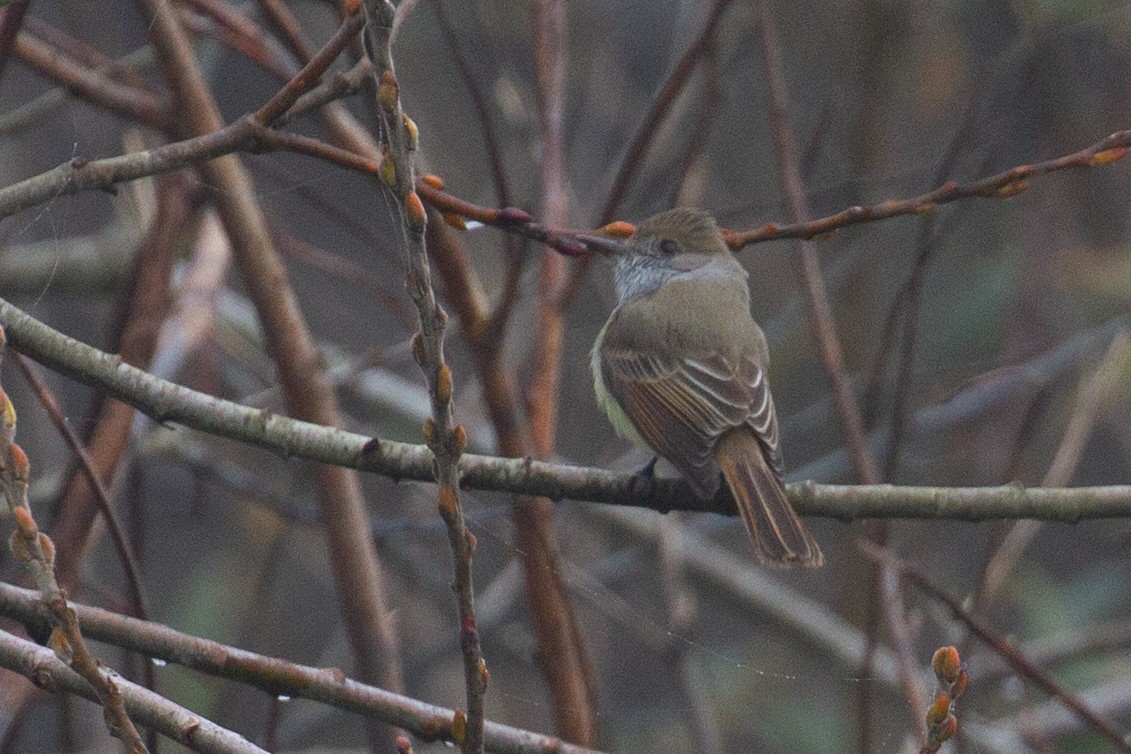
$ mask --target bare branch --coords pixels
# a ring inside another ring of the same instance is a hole
[[[412,340],[412,351],[427,380],[433,415],[426,423],[423,434],[434,459],[433,478],[438,485],[438,509],[447,529],[453,564],[453,584],[459,615],[459,641],[463,662],[467,712],[456,711],[453,723],[456,742],[466,754],[479,754],[483,751],[484,699],[489,675],[482,652],[475,612],[472,564],[475,537],[466,528],[460,494],[460,459],[467,442],[466,429],[454,422],[452,371],[445,358],[443,340],[448,317],[437,301],[431,282],[431,270],[425,243],[427,215],[415,188],[413,154],[417,145],[416,125],[402,110],[398,81],[394,70],[391,47],[396,12],[390,0],[364,0],[366,49],[377,83],[383,154],[381,176],[401,221],[403,241],[408,266],[406,288],[418,311],[420,328]]]
[[[849,226],[903,216],[916,216],[931,212],[940,205],[967,198],[1008,199],[1030,189],[1029,179],[1064,170],[1107,166],[1126,157],[1131,146],[1131,129],[1114,133],[1079,151],[1046,161],[1020,166],[965,184],[949,181],[929,192],[910,198],[889,200],[873,205],[852,207],[822,218],[782,225],[771,223],[750,231],[726,233],[729,246],[736,251],[751,244],[786,238],[815,239]]]
[[[161,423],[174,423],[271,450],[280,455],[339,465],[403,480],[434,481],[433,454],[427,447],[368,437],[335,428],[292,419],[207,395],[156,377],[121,362],[118,358],[63,335],[0,298],[0,324],[6,329],[10,346],[53,369],[131,405]],[[903,487],[888,485],[830,485],[804,482],[788,485],[789,499],[800,515],[834,518],[845,522],[867,518],[911,518],[974,521],[1008,518],[1031,518],[1072,524],[1088,518],[1131,517],[1131,485],[1071,488],[1027,488],[1019,484],[990,487]],[[651,509],[663,512],[678,510],[735,515],[726,497],[701,502],[682,479],[657,478],[646,484],[638,475],[522,459],[465,454],[460,459],[462,487]]]
[[[56,575],[56,546],[50,537],[40,530],[32,514],[28,498],[30,464],[26,453],[15,441],[17,426],[16,411],[5,391],[0,387],[0,491],[14,520],[15,528],[8,542],[13,554],[34,578],[42,603],[48,610],[50,633],[45,651],[62,669],[69,669],[91,697],[103,707],[105,723],[111,735],[121,740],[132,754],[144,754],[148,751],[126,710],[119,685],[111,675],[90,653],[80,629],[78,620]],[[4,330],[0,327],[0,357],[6,344]]]
[[[192,750],[208,754],[267,754],[264,750],[236,734],[146,689],[118,676],[114,676],[113,682],[120,692],[126,710],[142,724],[158,731]],[[96,694],[86,680],[56,657],[49,649],[0,630],[0,665],[23,675],[41,688],[56,693],[62,691],[96,701]],[[5,590],[14,588],[4,585]]]
[[[1045,671],[1020,652],[1009,640],[992,629],[979,617],[966,610],[961,600],[944,591],[924,574],[910,565],[897,560],[884,551],[866,545],[866,554],[883,561],[896,570],[902,578],[910,582],[932,598],[946,605],[956,619],[960,620],[976,636],[1013,667],[1018,674],[1032,682],[1071,710],[1095,732],[1103,736],[1120,751],[1131,752],[1131,742],[1117,730],[1112,722],[1102,718],[1085,704],[1077,695],[1060,685]]]
[[[336,668],[319,668],[299,665],[182,633],[160,624],[142,621],[92,606],[74,605],[75,610],[91,638],[214,676],[237,681],[262,690],[270,695],[309,699],[358,714],[375,717],[392,726],[402,728],[425,740],[453,740],[452,723],[454,712],[379,688],[348,679]],[[554,752],[561,754],[588,754],[588,750],[551,737],[487,721],[484,732],[485,744],[489,751],[531,754]],[[31,627],[43,624],[43,610],[32,591],[0,583],[0,612]],[[0,664],[11,667],[5,659],[0,658]]]

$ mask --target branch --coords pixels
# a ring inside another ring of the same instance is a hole
[[[862,418],[847,376],[843,350],[837,334],[835,321],[814,244],[798,240],[795,245],[795,264],[806,302],[810,323],[828,379],[846,443],[849,449],[858,480],[866,485],[879,482],[879,474],[867,440]],[[770,124],[773,134],[781,188],[794,223],[808,221],[809,210],[805,187],[803,183],[796,143],[788,113],[789,104],[779,40],[768,0],[758,0],[755,4],[755,19],[761,33],[761,49],[764,61]]]
[[[321,358],[280,255],[270,237],[267,222],[250,175],[241,161],[231,155],[198,165],[206,183],[214,189],[213,202],[232,248],[232,256],[257,315],[267,352],[275,366],[287,409],[296,417],[331,426],[342,421],[336,395],[326,379]],[[399,650],[374,543],[364,530],[365,503],[359,475],[337,466],[317,465],[312,469],[320,514],[343,623],[362,678],[394,689],[403,686],[399,663]],[[199,136],[223,130],[223,122],[215,99],[196,62],[191,43],[171,5],[161,0],[136,0],[178,112],[183,115],[181,136]],[[354,12],[344,19],[329,42],[255,114],[243,120],[253,131],[265,128],[294,105],[300,95],[311,89],[363,24],[360,13]],[[390,751],[396,733],[371,724],[366,731],[373,751]]]
[[[295,457],[358,469],[400,480],[435,481],[432,452],[424,446],[379,439],[293,419],[210,396],[148,374],[48,327],[0,298],[0,324],[6,329],[10,346],[49,367],[131,405],[160,423],[173,423],[271,450],[285,458]],[[834,518],[845,522],[866,518],[908,518],[977,521],[1007,518],[1031,518],[1068,523],[1095,518],[1131,517],[1131,485],[1052,489],[1013,485],[973,488],[826,485],[806,481],[788,485],[789,499],[800,515]],[[466,454],[460,459],[461,486],[467,488],[645,508],[664,512],[679,510],[735,515],[726,497],[701,502],[682,479],[658,478],[649,482],[638,475],[530,460]]]
[[[1044,691],[1057,699],[1073,712],[1095,732],[1106,738],[1120,751],[1131,752],[1131,743],[1115,727],[1113,723],[1100,717],[1072,692],[1061,686],[1045,671],[1030,660],[1009,641],[984,623],[982,619],[966,610],[961,600],[946,592],[911,565],[898,561],[886,552],[864,542],[866,554],[883,562],[897,571],[901,577],[913,584],[932,598],[946,605],[956,619],[960,620],[976,636],[1014,668],[1018,674],[1034,683]]]
[[[564,579],[551,501],[541,498],[516,498],[512,504],[515,546],[522,555],[526,601],[530,610],[540,667],[549,691],[556,731],[570,742],[592,744],[598,737],[598,713],[592,673],[577,615]],[[538,123],[540,212],[545,223],[558,226],[567,219],[570,197],[563,136],[567,69],[568,35],[565,0],[535,0],[531,5],[534,87]],[[552,457],[556,447],[566,309],[561,297],[566,285],[566,258],[545,248],[540,250],[537,291],[532,324],[533,336],[524,371],[529,375],[520,393],[529,430],[529,449],[539,461]]]
[[[92,639],[214,676],[237,681],[262,690],[269,695],[308,699],[361,715],[372,716],[392,726],[404,729],[425,740],[453,740],[452,722],[455,712],[347,678],[338,669],[303,666],[182,633],[160,624],[140,620],[91,606],[73,605],[86,631]],[[531,754],[554,752],[561,754],[588,754],[589,750],[563,742],[559,739],[487,721],[484,731],[486,748],[491,751]],[[32,630],[44,622],[44,612],[32,591],[0,583],[0,614],[13,618]],[[0,665],[12,667],[5,659],[0,658]]]
[[[120,739],[132,754],[146,754],[147,750],[127,712],[118,683],[91,654],[82,635],[77,617],[67,600],[67,594],[60,585],[56,573],[56,546],[50,537],[40,530],[32,514],[28,499],[30,465],[26,452],[14,441],[17,429],[17,414],[4,389],[0,388],[0,491],[14,520],[15,529],[7,542],[11,551],[33,577],[38,589],[40,599],[48,611],[47,654],[62,667],[72,670],[79,683],[103,708],[104,721],[111,735]],[[0,357],[6,344],[3,329],[0,327]]]
[[[678,62],[653,101],[627,148],[620,164],[600,214],[599,224],[606,224],[615,219],[616,213],[659,128],[678,97],[683,92],[691,74],[713,42],[716,29],[731,0],[715,0],[709,9],[705,24]]]
[[[460,459],[467,442],[466,429],[454,423],[452,371],[445,359],[443,340],[448,317],[436,300],[425,242],[427,219],[423,204],[414,188],[413,154],[417,145],[417,127],[403,111],[391,53],[391,38],[397,13],[389,0],[364,0],[363,5],[366,20],[364,41],[367,56],[373,64],[382,129],[382,166],[380,174],[401,222],[404,247],[408,265],[406,287],[419,313],[419,330],[412,338],[412,352],[427,381],[433,415],[424,425],[424,436],[435,461],[430,476],[438,485],[438,509],[447,529],[453,564],[453,584],[459,615],[459,641],[463,662],[467,712],[455,711],[453,722],[454,739],[465,754],[480,754],[483,750],[484,698],[489,676],[482,652],[475,612],[472,564],[475,540],[466,527],[460,495]]]
[[[49,171],[0,189],[0,219],[57,197],[87,190],[111,190],[120,183],[205,163],[209,160],[236,152],[294,148],[296,141],[272,142],[273,133],[268,127],[292,107],[302,93],[311,87],[360,28],[361,18],[356,14],[347,19],[314,59],[306,66],[258,111],[213,132],[143,151],[90,162],[77,157]],[[374,173],[378,167],[367,162],[353,165],[356,170]]]
[[[143,725],[155,729],[192,750],[209,754],[266,754],[265,751],[234,732],[221,727],[157,694],[115,675],[113,680],[127,711]],[[96,701],[98,697],[86,680],[67,666],[49,649],[0,630],[0,665],[21,674],[41,688],[52,693],[65,692]],[[4,590],[15,588],[3,585]]]
[[[794,223],[768,223],[754,230],[723,230],[731,250],[738,251],[753,244],[785,239],[819,239],[848,226],[931,212],[938,206],[966,198],[1010,198],[1030,188],[1028,179],[1068,169],[1107,166],[1125,158],[1131,148],[1131,129],[1117,132],[1078,152],[1037,163],[1022,165],[964,185],[951,180],[924,194],[904,199],[892,199],[868,206],[854,206],[825,217]],[[95,161],[73,159],[47,172],[0,189],[0,219],[55,198],[88,190],[111,190],[116,184],[187,167],[222,155],[240,151],[268,151],[289,148],[274,142],[268,129],[250,129],[240,120],[217,132],[138,153]],[[582,231],[548,227],[539,223],[525,211],[514,207],[492,208],[470,202],[445,192],[440,181],[417,179],[415,188],[421,199],[460,227],[460,218],[490,226],[551,247],[567,256],[584,256],[588,250],[573,237]],[[363,79],[372,71],[364,60],[346,73],[339,73],[299,99],[290,109],[278,114],[272,125],[284,125],[300,114],[359,90]],[[360,172],[375,173],[378,166],[370,161],[340,159],[337,164]],[[341,31],[356,32],[348,21]]]
[[[137,249],[115,308],[115,319],[121,322],[112,328],[109,339],[124,361],[143,369],[150,369],[157,349],[157,330],[152,325],[166,317],[179,241],[194,233],[199,217],[198,204],[188,175],[166,175],[152,181],[156,204]],[[57,568],[61,582],[69,588],[81,583],[80,569],[97,531],[94,523],[100,507],[127,573],[132,570],[124,539],[111,519],[113,515],[112,500],[99,494],[98,485],[72,467],[66,474],[53,502],[55,512],[51,530],[60,550]],[[99,396],[88,409],[94,419],[81,441],[88,447],[94,478],[111,481],[126,462],[136,413],[133,409],[116,401],[104,400]]]
[[[36,364],[21,354],[17,354],[17,362],[30,386],[39,399],[54,426],[74,455],[81,471],[90,487],[113,543],[123,570],[130,598],[131,606],[138,618],[148,619],[148,613],[142,591],[140,569],[122,525],[113,508],[110,493],[100,477],[94,460],[82,441],[73,430]]]
[[[911,198],[887,200],[871,206],[854,206],[823,218],[783,225],[770,223],[754,230],[725,232],[730,249],[737,251],[751,244],[787,238],[812,240],[845,227],[902,216],[916,216],[931,212],[940,205],[968,198],[1004,199],[1013,197],[1031,188],[1028,179],[1063,170],[1106,166],[1123,159],[1131,148],[1131,129],[1114,133],[1077,152],[1038,163],[1017,166],[997,174],[965,184],[949,181],[926,193]]]
[[[47,43],[24,32],[16,39],[15,52],[27,65],[59,82],[66,90],[80,95],[107,110],[130,120],[136,119],[145,125],[157,131],[164,131],[172,127],[173,120],[166,104],[157,96],[143,89],[117,82],[101,71],[82,64]]]

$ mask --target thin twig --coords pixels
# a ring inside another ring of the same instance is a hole
[[[859,406],[853,393],[815,245],[811,241],[797,240],[794,246],[795,265],[805,301],[811,328],[830,387],[840,426],[858,482],[866,485],[879,482],[879,472],[868,440]],[[789,102],[781,50],[769,0],[755,0],[755,21],[760,32],[770,123],[778,166],[779,181],[793,224],[809,221],[810,213],[795,136],[789,121]],[[881,618],[887,623],[890,635],[897,638],[904,635],[904,615],[891,603],[892,590],[884,590],[884,564],[876,564],[872,569],[868,593],[867,644],[862,675],[867,676],[871,671]],[[869,732],[870,698],[866,690],[858,696],[861,724],[861,749],[866,751]],[[907,689],[914,696],[913,676],[914,668],[907,650],[895,653]],[[873,524],[873,539],[886,545],[887,521]],[[918,705],[912,704],[912,711],[917,714]]]
[[[214,21],[216,25],[215,35],[221,43],[240,53],[263,68],[286,79],[293,76],[296,68],[289,54],[275,38],[266,33],[262,27],[239,9],[236,4],[215,0],[181,0],[180,4],[183,9],[191,8]]]
[[[494,185],[497,203],[501,206],[510,206],[512,202],[510,190],[502,155],[503,151],[488,103],[488,99],[467,58],[447,14],[443,0],[434,0],[432,6],[439,22],[439,26],[474,107],[484,144],[484,149]],[[521,279],[526,267],[527,256],[521,247],[521,238],[513,234],[506,234],[504,244],[507,257],[507,269],[501,295],[485,327],[484,342],[501,344],[510,317],[518,301]]]
[[[382,178],[401,221],[404,249],[408,265],[406,287],[418,311],[420,330],[413,340],[413,353],[426,378],[432,405],[432,418],[426,423],[424,435],[434,459],[439,511],[446,525],[453,563],[453,584],[459,615],[459,642],[463,663],[467,712],[456,712],[454,727],[457,742],[466,754],[480,754],[483,750],[484,700],[489,674],[483,657],[475,614],[472,566],[474,539],[466,527],[460,496],[460,457],[467,443],[465,428],[454,423],[452,372],[445,359],[443,341],[447,317],[436,300],[425,242],[427,218],[422,202],[414,189],[413,153],[417,140],[416,127],[403,111],[390,48],[396,12],[389,0],[364,0],[365,47],[377,81],[379,110],[381,118],[384,156]]]
[[[601,226],[613,220],[624,199],[628,188],[667,113],[690,79],[690,75],[714,40],[715,30],[731,0],[714,0],[703,27],[689,46],[656,96],[629,144],[619,165],[604,205],[599,215],[597,225]]]
[[[148,751],[127,712],[118,684],[91,654],[82,635],[77,617],[67,601],[67,594],[60,585],[55,572],[56,548],[50,537],[40,531],[31,511],[27,494],[30,475],[30,465],[27,455],[14,440],[17,428],[16,411],[6,393],[0,387],[0,491],[15,522],[15,530],[8,542],[12,552],[33,576],[42,602],[48,611],[51,630],[45,651],[54,661],[57,654],[60,667],[68,666],[85,681],[84,686],[104,709],[104,719],[110,734],[124,742],[132,754],[141,754]],[[0,358],[6,343],[4,332],[0,327]]]
[[[240,120],[219,131],[129,155],[97,160],[74,159],[38,175],[0,189],[0,219],[50,200],[88,190],[111,190],[116,184],[195,165],[215,157],[240,151],[261,151],[271,140],[262,138],[261,130]],[[950,182],[929,193],[906,199],[896,199],[865,207],[855,207],[804,223],[770,224],[748,231],[723,230],[731,250],[738,251],[752,244],[787,239],[817,239],[843,227],[908,215],[920,215],[931,211],[938,205],[966,198],[1008,198],[1014,196],[1019,174],[1032,178],[1062,170],[1109,165],[1122,159],[1131,147],[1131,129],[1115,133],[1076,153],[1030,165],[1023,165],[968,184]],[[537,222],[528,212],[514,207],[489,208],[460,198],[418,178],[415,189],[423,201],[445,215],[458,216],[542,243],[568,256],[585,256],[588,249],[574,237],[591,231],[547,227]],[[278,114],[272,125],[289,123],[295,116],[357,91],[370,71],[368,61],[360,61],[350,72],[336,75],[298,100],[291,109]],[[355,159],[340,162],[344,167],[372,174],[375,163]]]
[[[362,58],[347,71],[334,73],[317,87],[303,94],[288,111],[277,118],[273,125],[279,127],[286,125],[300,115],[313,111],[319,111],[327,104],[362,91],[372,76],[372,66],[368,59]]]
[[[891,438],[883,464],[883,478],[891,483],[895,481],[905,433],[907,429],[913,368],[919,331],[919,319],[927,268],[933,257],[940,238],[935,234],[936,224],[933,213],[920,223],[915,248],[915,260],[906,282],[899,292],[888,316],[890,322],[901,313],[904,323],[903,336],[896,373],[895,393],[891,413]],[[976,121],[977,108],[972,105],[967,107],[963,121],[951,139],[935,173],[935,180],[939,181],[952,172]]]
[[[44,407],[52,423],[78,460],[81,469],[92,489],[99,509],[102,514],[124,572],[134,615],[143,620],[149,619],[141,587],[140,569],[111,502],[109,492],[100,477],[93,460],[80,439],[66,420],[58,404],[35,363],[21,354],[16,354],[16,362]]]
[[[298,97],[315,84],[341,50],[357,32],[363,23],[356,13],[342,25],[312,61],[256,112],[223,128],[215,128],[213,132],[164,145],[153,149],[95,161],[73,159],[47,172],[0,189],[0,219],[53,198],[92,189],[108,190],[119,183],[204,163],[208,160],[242,150],[255,150],[266,128],[295,103]],[[367,163],[359,167],[369,173],[373,166]]]
[[[307,64],[311,57],[310,44],[304,31],[293,14],[282,0],[256,0],[261,12],[273,27],[286,46],[301,64]]]
[[[912,729],[921,737],[927,732],[921,714],[924,705],[918,665],[915,661],[913,638],[907,624],[906,612],[898,578],[891,569],[879,569],[880,591],[877,608],[882,614],[882,618],[888,630],[901,686],[911,718]],[[868,632],[868,642],[865,647],[865,662],[861,664],[866,668],[867,677],[871,677],[877,646],[873,639],[876,634],[874,629]]]
[[[659,553],[659,565],[667,616],[666,646],[665,659],[675,670],[679,680],[679,687],[696,751],[706,754],[716,754],[725,751],[717,713],[708,696],[691,657],[695,642],[695,631],[704,619],[697,605],[696,593],[688,587],[684,548],[684,525],[678,517],[665,517],[658,520],[657,542]]]
[[[55,80],[70,91],[80,95],[115,113],[131,119],[136,119],[157,131],[167,131],[173,123],[168,108],[160,98],[148,91],[118,82],[103,74],[70,58],[47,43],[23,32],[17,39],[15,45],[15,54],[28,65]]]
[[[1107,166],[1126,157],[1131,146],[1131,129],[1116,132],[1079,151],[1049,160],[1020,166],[965,184],[949,181],[926,193],[911,198],[887,200],[870,206],[854,206],[831,215],[813,220],[780,225],[771,223],[749,231],[726,233],[728,244],[735,252],[751,244],[786,238],[815,239],[849,226],[902,216],[915,216],[929,213],[940,205],[967,198],[1008,199],[1030,189],[1029,179],[1064,170]]]
[[[706,151],[714,126],[718,120],[722,101],[722,87],[717,34],[717,29],[703,51],[702,98],[698,106],[698,118],[690,133],[686,150],[678,156],[671,188],[670,199],[666,204],[672,206],[702,206],[702,196],[687,197],[689,186],[694,185],[700,194],[704,182],[698,173],[693,173],[695,168],[705,169]],[[692,185],[688,180],[694,174],[697,180]]]
[[[713,0],[704,26],[688,47],[654,98],[628,145],[620,162],[603,206],[598,216],[597,225],[602,226],[614,219],[627,194],[628,188],[639,171],[660,127],[690,80],[691,74],[714,43],[716,30],[731,0]],[[584,258],[574,270],[562,289],[559,305],[567,309],[580,290],[588,271],[588,258]]]
[[[1094,371],[1083,379],[1076,392],[1072,413],[1052,462],[1041,482],[1042,487],[1061,487],[1070,483],[1083,454],[1084,447],[1092,431],[1102,405],[1119,383],[1123,369],[1131,356],[1131,332],[1123,331],[1115,337]],[[975,603],[980,606],[994,597],[1018,563],[1024,550],[1041,529],[1038,521],[1021,521],[1012,526],[985,567]]]
[[[905,579],[933,598],[946,605],[954,617],[960,621],[976,636],[1013,667],[1018,674],[1032,682],[1076,714],[1088,727],[1108,740],[1120,751],[1131,752],[1131,743],[1116,728],[1113,723],[1102,718],[1080,700],[1078,696],[1056,682],[1050,675],[1019,651],[1010,641],[988,626],[982,619],[966,610],[961,600],[942,589],[921,572],[908,564],[897,560],[886,552],[864,543],[865,552],[872,557],[886,562]]]
[[[515,499],[512,507],[517,550],[522,553],[526,591],[543,672],[551,696],[556,729],[565,739],[588,746],[597,738],[596,698],[589,661],[572,601],[563,579],[551,502],[541,498]],[[563,224],[568,216],[569,192],[564,140],[567,34],[565,0],[535,0],[531,6],[536,97],[539,122],[541,214],[550,226]],[[542,461],[552,456],[556,448],[565,323],[560,297],[566,278],[566,258],[545,248],[540,255],[537,299],[534,317],[534,336],[526,367],[529,377],[523,396],[529,426],[532,455]]]
[[[126,362],[145,369],[150,368],[156,347],[157,329],[154,324],[161,321],[168,312],[169,293],[179,241],[191,230],[196,212],[192,190],[184,176],[161,176],[154,181],[157,205],[132,262],[127,286],[120,292],[112,321],[118,323],[109,336],[111,347]],[[76,468],[71,468],[56,497],[56,514],[50,530],[60,549],[57,568],[61,582],[69,589],[80,583],[79,568],[97,529],[93,525],[103,501],[97,486]],[[96,419],[82,440],[88,451],[94,473],[101,480],[113,480],[127,453],[136,412],[129,406],[95,395],[88,410]],[[128,573],[132,568],[123,554],[123,566]]]
[[[862,484],[873,484],[880,478],[863,429],[863,422],[846,371],[843,351],[836,333],[836,327],[815,248],[811,243],[798,242],[794,249],[797,271],[805,295],[810,321],[830,385],[846,442],[851,455],[858,479]],[[795,138],[789,122],[787,93],[780,47],[768,0],[756,0],[757,22],[760,30],[769,104],[769,115],[777,156],[781,186],[794,223],[803,223],[809,220],[809,209],[801,174]]]
[[[76,61],[135,89],[151,91],[149,83],[143,75],[122,60],[116,60],[90,44],[67,33],[32,14],[25,19],[25,28],[27,32],[57,49]]]

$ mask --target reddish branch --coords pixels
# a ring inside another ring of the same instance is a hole
[[[198,165],[207,185],[216,188],[213,197],[217,212],[230,240],[235,264],[256,310],[268,352],[274,362],[288,410],[297,417],[329,425],[341,423],[336,396],[325,375],[322,360],[279,255],[270,238],[265,217],[250,176],[237,158],[230,155]],[[400,687],[399,651],[383,589],[383,579],[374,546],[367,533],[363,494],[357,473],[320,463],[313,468],[321,514],[347,634],[362,677],[394,689]],[[195,61],[190,41],[171,5],[161,0],[137,0],[159,63],[182,121],[180,137],[201,137],[224,129],[218,107]],[[342,24],[328,44],[258,112],[245,121],[261,131],[292,106],[300,95],[317,85],[322,75],[363,23],[357,12]],[[394,732],[370,725],[369,740],[375,749],[390,750]]]
[[[157,131],[167,131],[174,125],[169,110],[160,98],[145,90],[121,83],[66,55],[56,48],[41,40],[25,33],[16,38],[15,53],[28,64],[47,73],[69,91],[91,101],[108,110],[131,120],[136,120]]]
[[[110,337],[111,347],[125,362],[140,368],[148,368],[156,349],[159,324],[167,314],[172,273],[180,239],[194,227],[191,193],[185,176],[161,176],[156,182],[157,206],[151,224],[131,266],[129,285],[120,298],[118,322],[125,323]],[[74,470],[59,495],[58,511],[51,531],[61,548],[58,566],[61,582],[70,589],[79,583],[79,568],[87,550],[95,517],[102,504],[97,488],[86,475]],[[88,450],[92,473],[103,484],[114,478],[130,445],[136,411],[129,406],[96,394],[89,410],[97,418],[88,436],[83,438]],[[123,566],[129,570],[128,559],[123,556]]]
[[[543,672],[551,693],[555,723],[560,735],[573,742],[590,746],[597,738],[597,708],[590,668],[576,615],[561,575],[558,543],[549,499],[516,499],[513,510],[517,548],[523,553],[526,595],[532,614]],[[563,138],[567,37],[565,0],[537,0],[532,5],[533,43],[541,161],[541,212],[548,225],[561,225],[567,218],[569,198]],[[532,456],[546,460],[555,452],[565,326],[564,311],[559,302],[566,279],[566,258],[545,249],[541,255],[533,343],[528,365],[530,379],[523,396],[530,429]]]
[[[0,79],[2,79],[4,71],[10,58],[15,41],[23,24],[29,4],[29,0],[19,0],[0,10]]]
[[[968,198],[1004,199],[1013,197],[1029,188],[1029,179],[1064,170],[1107,166],[1125,158],[1131,148],[1131,129],[1114,133],[1079,151],[1053,159],[1017,167],[968,183],[949,181],[929,192],[909,198],[888,200],[874,205],[852,207],[829,216],[786,224],[770,224],[748,231],[725,230],[724,234],[731,249],[738,251],[750,245],[785,239],[818,239],[849,226],[903,216],[917,216],[933,211],[940,205]],[[588,232],[548,227],[537,222],[524,211],[513,208],[489,208],[466,201],[427,185],[420,192],[425,201],[445,214],[453,214],[543,243],[567,255],[577,255],[586,253],[573,238],[577,233]]]
[[[146,77],[129,65],[111,57],[92,45],[67,33],[35,16],[28,16],[25,20],[25,31],[54,48],[58,53],[130,87],[152,93]]]
[[[816,251],[812,244],[798,243],[795,247],[795,260],[807,306],[809,318],[830,385],[846,442],[860,483],[872,484],[878,481],[878,473],[868,445],[862,418],[845,369],[844,357]],[[758,0],[757,9],[769,102],[769,116],[778,163],[779,181],[794,224],[806,223],[809,218],[808,200],[802,180],[797,146],[788,115],[789,103],[779,42],[767,0]]]
[[[859,484],[876,484],[879,480],[878,469],[870,448],[860,408],[853,393],[815,245],[799,238],[794,245],[794,256],[797,273],[804,295],[808,317],[829,384],[841,429]],[[755,0],[755,18],[759,29],[769,105],[769,118],[778,165],[779,180],[793,223],[802,224],[809,220],[810,211],[803,181],[795,135],[789,122],[787,89],[780,46],[769,0]],[[863,676],[870,674],[877,640],[878,618],[882,613],[896,641],[904,635],[903,616],[890,601],[890,592],[883,591],[884,567],[875,564],[869,589],[868,638],[865,654]],[[917,709],[909,653],[903,650],[896,655],[913,710]],[[858,697],[860,708],[861,750],[868,750],[870,698],[866,689]],[[886,540],[886,522],[877,522],[874,536],[881,543]]]
[[[314,150],[310,140],[276,140],[277,133],[263,126],[261,118],[248,116],[217,132],[202,137],[175,142],[145,152],[94,161],[72,160],[50,171],[0,189],[0,219],[52,199],[85,190],[107,190],[120,183],[196,165],[208,159],[235,152],[261,152],[287,148],[306,152],[353,170],[373,174],[379,169],[379,161],[346,154],[325,144]],[[933,211],[937,206],[966,198],[1009,198],[1028,188],[1029,179],[1068,169],[1106,166],[1125,158],[1131,146],[1131,129],[1117,132],[1078,152],[1034,164],[1020,166],[965,184],[950,181],[929,192],[905,199],[895,199],[868,206],[857,206],[817,219],[786,224],[770,223],[748,231],[724,230],[731,249],[737,251],[753,244],[785,239],[818,239],[845,227],[902,216],[914,216]],[[545,226],[524,210],[513,207],[496,208],[479,205],[446,192],[439,181],[416,180],[416,191],[425,202],[447,217],[456,217],[484,224],[548,246],[571,257],[587,254],[584,245],[575,240],[576,230]],[[285,106],[271,125],[287,123],[295,117],[359,89],[369,67],[361,62],[347,73],[331,76],[323,85],[301,97],[289,110]],[[348,23],[339,33],[354,34],[357,28]]]
[[[814,239],[848,226],[896,217],[921,215],[933,211],[937,206],[966,198],[1010,198],[1030,189],[1029,179],[1068,169],[1105,166],[1125,158],[1131,145],[1131,129],[1117,132],[1080,151],[1038,163],[1018,166],[994,175],[965,184],[949,181],[927,193],[904,199],[888,200],[871,206],[855,206],[822,218],[789,224],[768,224],[757,229],[741,232],[730,231],[726,234],[729,246],[736,251],[751,244],[786,238]]]
[[[679,97],[686,89],[691,79],[691,74],[702,60],[710,58],[709,51],[715,43],[720,21],[731,0],[714,0],[703,28],[688,47],[653,100],[624,153],[596,224],[603,226],[613,220],[632,181],[640,170],[661,126]],[[588,271],[588,257],[573,270],[568,282],[564,285],[559,298],[559,306],[567,309],[580,290]],[[711,113],[704,113],[705,118],[711,117]],[[708,82],[712,78],[708,72]]]
[[[714,41],[716,29],[731,0],[714,0],[703,28],[691,43],[654,99],[631,141],[619,166],[597,224],[602,225],[613,221],[630,184],[666,115],[685,88],[692,73]]]

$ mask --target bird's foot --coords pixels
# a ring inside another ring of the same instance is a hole
[[[639,471],[637,473],[638,476],[649,482],[653,481],[655,477],[655,468],[658,462],[658,456],[653,456],[651,460]]]

